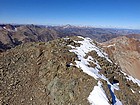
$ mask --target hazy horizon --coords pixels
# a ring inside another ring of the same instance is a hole
[[[139,10],[140,12],[139,0],[11,0],[3,0],[1,1],[0,10],[1,15],[0,19],[0,23],[7,23],[7,24],[11,23],[20,24],[29,24],[50,25],[66,25],[68,24],[78,26],[89,26],[105,28],[113,28],[134,29],[140,29],[140,20],[139,22],[140,17]]]

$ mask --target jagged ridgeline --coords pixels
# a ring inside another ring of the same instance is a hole
[[[123,73],[118,65],[117,66],[99,46],[90,39],[81,37],[70,37],[68,38],[64,38],[51,41],[46,43],[43,42],[35,43],[36,42],[23,44],[7,51],[2,53],[0,56],[0,105],[62,105],[122,105],[140,105],[140,87],[139,81]]]

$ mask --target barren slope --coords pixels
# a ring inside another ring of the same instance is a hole
[[[106,51],[107,51],[109,55],[115,59],[119,64],[121,67],[123,71],[132,76],[136,78],[140,79],[140,68],[139,70],[140,66],[140,42],[138,40],[130,38],[124,37],[120,37],[116,38],[104,43],[102,43],[102,45]]]

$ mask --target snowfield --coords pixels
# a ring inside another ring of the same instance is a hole
[[[81,41],[75,41],[75,43],[80,43],[80,47],[77,47],[69,45],[67,45],[73,49],[69,50],[70,52],[74,52],[77,56],[78,57],[78,61],[74,61],[76,62],[76,67],[80,68],[84,71],[83,72],[91,76],[98,81],[98,86],[94,86],[93,90],[90,94],[88,98],[88,100],[91,104],[92,105],[110,105],[109,101],[105,93],[105,92],[102,87],[102,83],[98,80],[100,79],[104,79],[103,80],[107,81],[108,85],[113,101],[113,105],[122,105],[121,101],[119,101],[114,93],[114,90],[119,90],[119,86],[118,85],[120,84],[114,84],[112,85],[108,80],[108,78],[107,78],[102,74],[103,75],[99,74],[99,73],[101,69],[101,68],[96,59],[95,59],[90,56],[88,56],[87,59],[83,57],[87,56],[86,55],[86,54],[92,51],[97,51],[95,52],[99,55],[97,56],[103,57],[108,61],[111,63],[113,62],[108,58],[108,57],[106,53],[104,52],[94,44],[90,38],[84,38],[80,36],[78,37],[84,39]],[[95,68],[87,66],[90,65],[89,62],[92,62],[97,65],[96,66]]]

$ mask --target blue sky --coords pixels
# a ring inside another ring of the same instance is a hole
[[[74,25],[85,25],[99,27],[112,27],[127,28],[131,28],[140,29],[140,0],[0,0],[0,23],[17,23],[22,24],[20,23],[27,24],[41,24],[48,25],[46,24],[53,25],[71,24]]]

